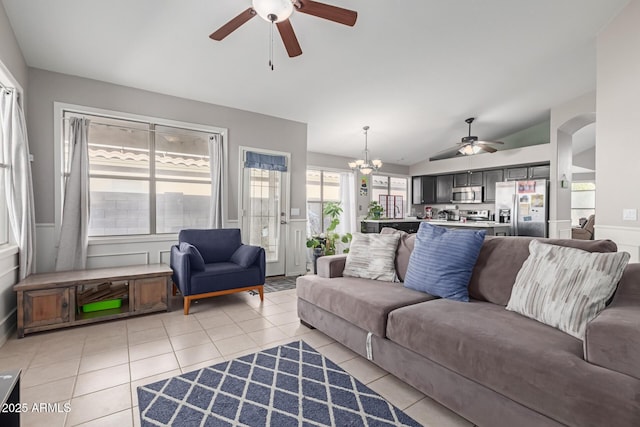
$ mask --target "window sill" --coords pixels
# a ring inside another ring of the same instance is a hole
[[[91,246],[117,244],[160,242],[177,242],[178,238],[177,233],[171,233],[169,234],[143,235],[111,236],[97,237],[90,237],[87,245]]]

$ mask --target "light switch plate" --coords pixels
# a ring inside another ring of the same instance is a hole
[[[627,208],[623,209],[623,221],[637,221],[637,209],[630,209]]]

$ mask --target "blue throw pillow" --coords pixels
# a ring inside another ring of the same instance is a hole
[[[232,255],[230,261],[235,263],[245,268],[247,268],[254,264],[260,252],[261,247],[257,246],[247,245],[242,244]]]
[[[428,293],[432,295],[454,300],[468,302],[468,284],[476,261],[483,243],[486,231],[482,230],[449,229],[425,223],[421,224],[416,237],[414,250],[411,254],[403,286],[416,290]]]
[[[192,270],[197,270],[201,271],[205,269],[205,263],[203,258],[201,254],[196,247],[186,242],[181,242],[179,246],[180,251],[188,254],[190,262],[190,266]]]

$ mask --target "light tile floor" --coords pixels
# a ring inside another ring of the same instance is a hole
[[[264,302],[260,303],[259,297],[244,293],[202,300],[192,305],[190,315],[184,317],[179,296],[172,300],[173,311],[80,327],[30,335],[22,339],[11,338],[0,349],[0,368],[19,367],[23,368],[21,398],[31,408],[34,403],[53,403],[46,412],[26,412],[22,418],[22,426],[111,426],[126,427],[139,425],[136,387],[301,338],[425,426],[473,426],[469,422],[320,332],[301,325],[297,316],[295,289],[265,294]],[[71,412],[64,412],[64,403],[70,404]]]

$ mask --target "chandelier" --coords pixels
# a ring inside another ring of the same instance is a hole
[[[381,160],[369,160],[368,142],[367,138],[368,134],[369,126],[364,126],[363,128],[365,136],[365,142],[364,159],[359,159],[348,163],[349,167],[353,170],[358,171],[364,175],[370,174],[376,171],[381,168],[383,164]]]

